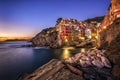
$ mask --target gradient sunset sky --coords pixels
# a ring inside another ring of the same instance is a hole
[[[98,16],[102,16],[106,14],[108,7],[110,3],[110,0],[0,0],[0,37],[26,37],[30,36],[31,37],[33,36],[42,30],[42,29],[54,26],[56,24],[56,20],[61,17],[72,18],[74,18],[80,21],[80,20],[84,20],[90,18],[92,18]]]

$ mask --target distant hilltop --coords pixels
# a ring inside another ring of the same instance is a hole
[[[22,41],[32,39],[29,37],[18,37],[20,38],[16,37],[0,37],[0,41]]]
[[[4,41],[7,40],[7,37],[0,37],[0,41]]]

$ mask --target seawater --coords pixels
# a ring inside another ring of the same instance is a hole
[[[7,41],[5,42],[0,42],[0,80],[15,80],[17,79],[19,75],[26,73],[29,73],[33,71],[39,67],[50,61],[52,59],[63,59],[68,58],[72,56],[77,53],[82,51],[82,52],[86,50],[85,48],[76,48],[78,49],[71,47],[66,47],[59,49],[51,49],[47,47],[25,47],[25,46],[27,43],[27,41]]]

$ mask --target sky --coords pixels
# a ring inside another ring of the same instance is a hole
[[[98,16],[102,16],[106,14],[108,7],[110,3],[110,0],[0,0],[0,37],[32,37],[34,36],[42,30],[42,29],[50,27],[54,27],[55,24],[57,19],[62,17],[67,18],[73,18],[79,20],[79,21]]]

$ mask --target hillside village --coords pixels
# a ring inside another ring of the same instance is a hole
[[[96,41],[97,41],[98,37],[98,26],[99,28],[104,17],[103,16],[101,17],[97,17],[90,20],[92,21],[87,20],[83,21],[79,21],[75,19],[59,18],[57,19],[55,27],[51,28],[45,29],[38,34],[38,35],[32,39],[33,45],[40,46],[49,46],[53,48],[58,48],[64,46],[75,46],[81,43],[82,42],[93,39]],[[40,37],[40,35],[39,34],[44,35],[44,36],[45,37]],[[54,33],[54,35],[49,35],[53,33]],[[44,31],[44,34],[43,33]],[[39,35],[39,38],[38,36]]]
[[[75,19],[69,19],[63,18],[59,18],[55,27],[56,27],[57,32],[58,30],[58,35],[59,41],[61,38],[62,42],[69,43],[69,45],[71,41],[75,42],[74,41],[78,42],[79,41],[83,41],[91,39],[97,39],[98,38],[97,33],[98,27],[101,25],[102,19],[101,22],[97,22],[97,17],[95,21],[88,21],[90,22],[84,21],[78,21]]]

